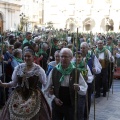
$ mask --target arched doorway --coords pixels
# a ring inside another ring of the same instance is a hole
[[[95,27],[95,21],[89,17],[87,18],[83,21],[83,30],[86,31],[92,31],[93,27]]]
[[[103,18],[101,22],[101,26],[100,26],[103,31],[113,31],[114,29],[114,24],[113,20],[108,17],[104,17],[106,18]]]
[[[71,32],[72,30],[72,32],[76,30],[77,24],[77,22],[74,18],[70,18],[66,20],[66,27],[68,30],[69,28]]]
[[[1,12],[0,15],[0,35],[3,31],[3,18]]]

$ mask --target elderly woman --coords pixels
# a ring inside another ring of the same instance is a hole
[[[22,56],[22,50],[20,49],[15,49],[13,52],[13,58],[11,62],[11,65],[13,69],[18,65],[21,63],[23,63]]]
[[[60,50],[57,50],[54,55],[55,59],[55,61],[51,61],[48,65],[48,69],[46,73],[47,77],[48,76],[50,72],[60,61],[60,54],[59,56]]]
[[[19,65],[15,68],[13,73],[12,76],[12,81],[8,83],[2,83],[0,80],[0,86],[5,87],[16,87],[13,91],[8,100],[2,111],[0,118],[2,120],[41,120],[51,120],[50,114],[50,110],[48,105],[41,91],[37,86],[38,86],[38,81],[40,81],[44,86],[46,83],[46,76],[44,70],[38,65],[33,62],[34,58],[34,52],[30,49],[26,49],[24,52],[24,57],[25,63],[23,63]]]

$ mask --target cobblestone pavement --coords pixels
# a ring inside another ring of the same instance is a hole
[[[107,97],[102,97],[102,96],[99,98],[95,99],[95,104],[96,102],[95,107],[95,120],[120,120],[120,80],[114,80],[113,85],[113,95],[112,93],[112,89],[110,90],[108,100]],[[94,103],[92,99],[92,104],[90,114],[90,116],[89,120],[94,120]]]
[[[120,120],[120,80],[114,80],[113,89],[113,95],[112,93],[112,89],[110,90],[108,100],[107,97],[102,97],[102,96],[99,98],[95,99],[96,104],[95,105],[95,120]],[[94,120],[94,106],[93,101],[92,99],[92,104],[91,109],[90,116],[89,120]],[[0,111],[1,113],[1,109]]]

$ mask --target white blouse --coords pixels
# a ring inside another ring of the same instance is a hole
[[[28,70],[25,74],[25,70],[26,64],[24,63],[22,63],[16,67],[15,68],[12,75],[12,81],[8,83],[8,86],[11,87],[16,87],[18,82],[18,75],[22,77],[24,76],[24,73],[27,78],[28,78],[34,75],[38,76],[39,77],[39,81],[44,85],[46,84],[46,76],[45,72],[42,67],[41,67],[38,65],[34,63],[33,62],[33,66],[29,72]]]
[[[78,94],[82,95],[86,95],[87,89],[88,87],[81,73],[80,72],[79,80],[79,84],[78,82],[80,90],[79,89]],[[53,84],[52,81],[52,71],[53,71],[52,69],[48,77],[47,83],[44,89],[43,88],[44,94],[48,95],[49,94],[49,90]],[[65,75],[64,80],[61,84],[61,86],[69,86],[69,81],[70,75]],[[55,95],[51,95],[51,96],[52,101],[55,97]]]

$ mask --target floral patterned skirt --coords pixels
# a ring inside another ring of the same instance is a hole
[[[51,120],[51,116],[50,109],[41,91],[39,90],[33,90],[32,93],[29,98],[25,100],[19,93],[16,89],[15,89],[10,96],[3,109],[1,113],[0,120]]]

